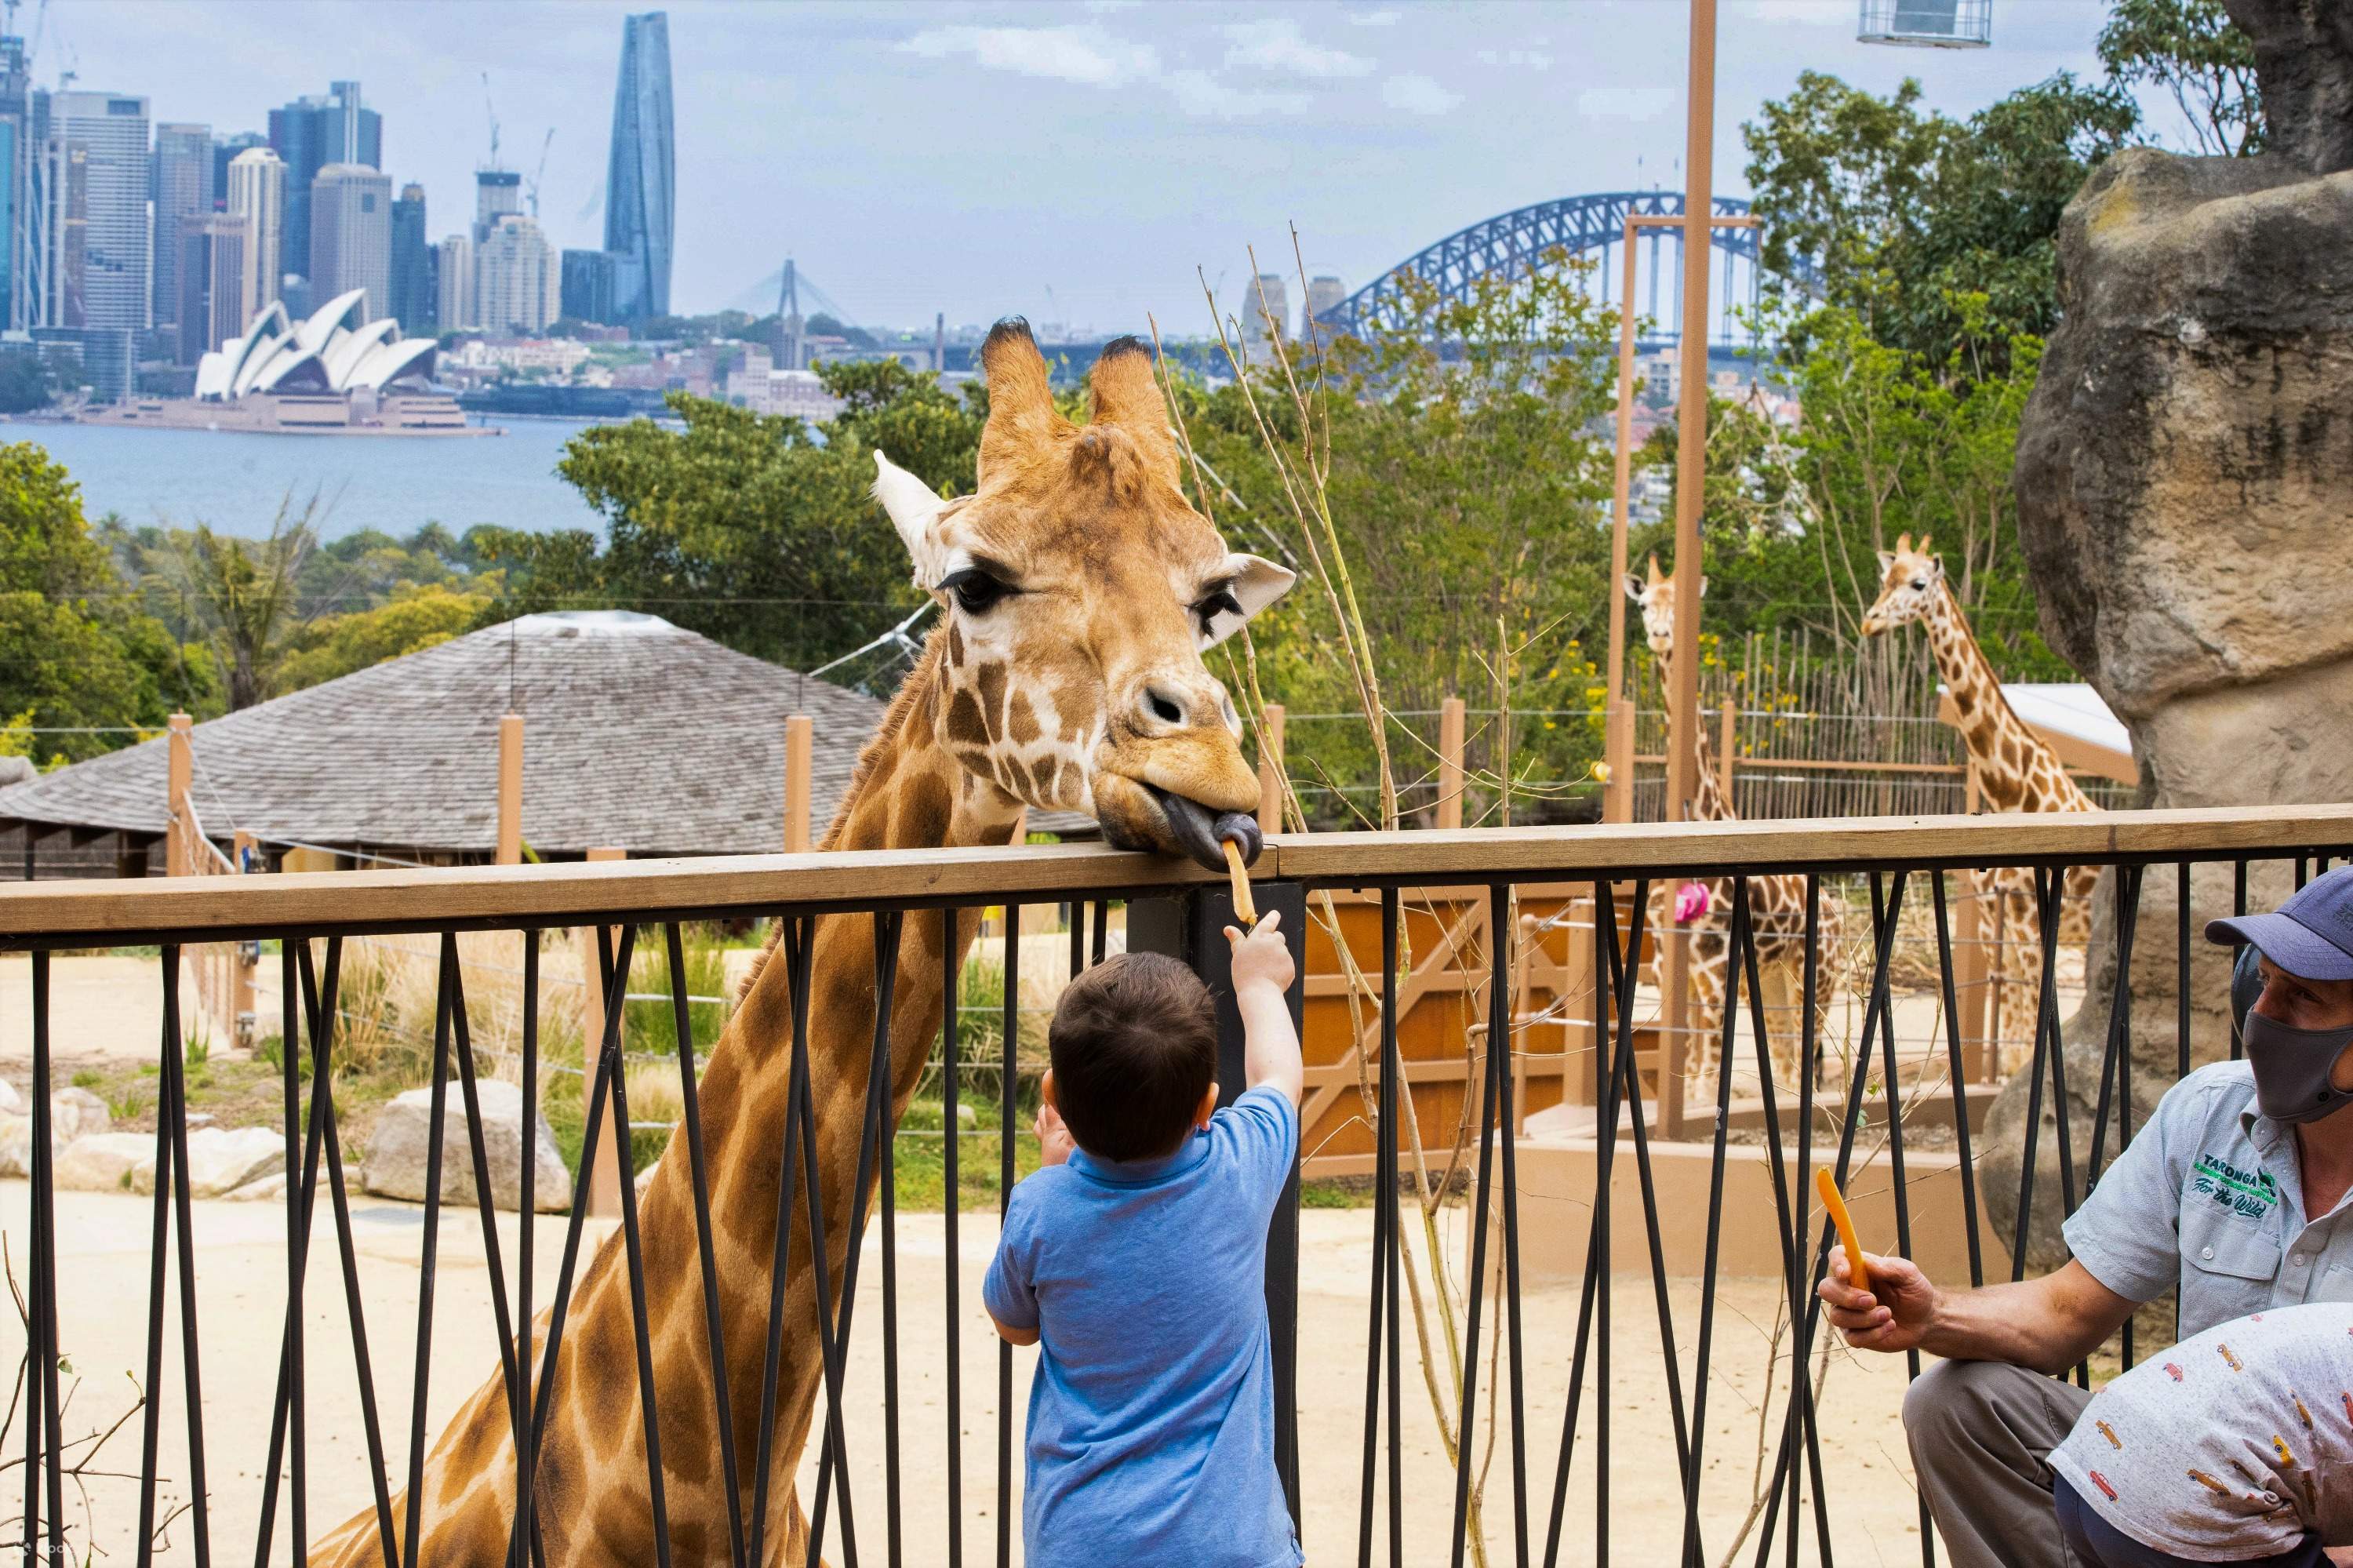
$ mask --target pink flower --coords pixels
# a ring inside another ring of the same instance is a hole
[[[1679,924],[1687,924],[1708,914],[1712,906],[1711,891],[1705,884],[1694,881],[1683,884],[1677,891],[1674,906],[1674,919]]]

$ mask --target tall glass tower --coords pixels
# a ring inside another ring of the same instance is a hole
[[[613,121],[607,181],[605,249],[614,256],[614,306],[617,320],[628,323],[670,313],[674,222],[673,115],[666,13],[656,11],[627,17]]]

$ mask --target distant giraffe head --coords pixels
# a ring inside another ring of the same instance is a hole
[[[1654,657],[1663,662],[1672,657],[1673,647],[1674,577],[1662,574],[1654,554],[1648,558],[1648,578],[1629,572],[1623,579],[1624,589],[1639,607],[1649,647]],[[1706,578],[1703,574],[1698,591],[1704,599],[1706,589]]]
[[[911,553],[916,586],[938,599],[948,619],[936,705],[937,739],[968,773],[967,788],[994,789],[1032,808],[1091,812],[1113,845],[1183,854],[1221,868],[1220,829],[1244,835],[1246,852],[1256,853],[1255,827],[1235,818],[1256,808],[1260,784],[1239,747],[1239,715],[1202,655],[1291,587],[1293,572],[1254,556],[1234,552],[1182,495],[1178,450],[1148,348],[1132,337],[1109,344],[1090,373],[1091,421],[1073,425],[1054,408],[1046,366],[1024,322],[1000,322],[982,349],[990,400],[974,494],[945,502],[878,451],[875,490]]]
[[[1863,619],[1861,630],[1865,636],[1877,636],[1889,629],[1927,617],[1934,610],[1945,577],[1941,560],[1933,552],[1931,539],[1925,535],[1915,551],[1908,532],[1900,537],[1894,552],[1878,552],[1883,574],[1881,593]]]

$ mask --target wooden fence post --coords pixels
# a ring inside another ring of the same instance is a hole
[[[1728,698],[1722,703],[1720,737],[1717,758],[1720,793],[1727,807],[1736,808],[1734,796],[1734,753],[1736,735],[1736,703]]]
[[[813,747],[813,728],[811,716],[797,714],[788,717],[786,725],[785,848],[786,853],[804,853],[811,847],[811,808],[810,778]]]
[[[503,866],[522,863],[522,817],[523,777],[523,717],[519,714],[510,712],[500,718],[498,737],[497,830],[495,863]]]
[[[1603,821],[1613,823],[1631,822],[1634,763],[1634,710],[1631,701],[1622,698],[1609,704],[1606,719],[1604,764],[1609,771],[1603,792]]]
[[[575,935],[581,961],[583,1061],[580,1083],[585,1110],[593,1093],[597,1057],[603,1040],[606,1020],[598,953],[596,927],[577,927]],[[621,1171],[620,1140],[628,1139],[628,1130],[612,1113],[608,1096],[608,1121],[600,1137],[600,1145],[588,1188],[587,1211],[590,1216],[607,1217],[619,1214]],[[626,860],[626,850],[614,847],[588,848],[584,858],[591,863]],[[621,990],[627,991],[627,976],[623,976]]]
[[[1440,725],[1437,824],[1440,829],[1460,829],[1463,824],[1463,790],[1466,708],[1461,698],[1450,695],[1441,702]],[[1509,724],[1509,715],[1500,716],[1498,724]]]
[[[190,875],[195,871],[188,807],[193,780],[192,717],[185,713],[174,713],[168,717],[166,876]]]
[[[1271,834],[1282,832],[1282,821],[1285,728],[1285,705],[1271,702],[1264,706],[1260,729],[1260,800],[1257,810],[1261,832]]]

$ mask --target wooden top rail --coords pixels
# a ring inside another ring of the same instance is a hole
[[[1093,845],[806,853],[261,875],[0,884],[0,949],[146,941],[214,941],[287,933],[570,926],[629,916],[681,917],[877,906],[928,906],[1141,895],[1221,879],[1184,862]],[[2353,804],[2070,814],[1859,818],[1762,822],[1659,823],[1283,835],[1271,838],[1252,875],[1303,880],[1328,886],[1541,880],[1909,865],[1957,866],[2342,853],[2353,845]]]

